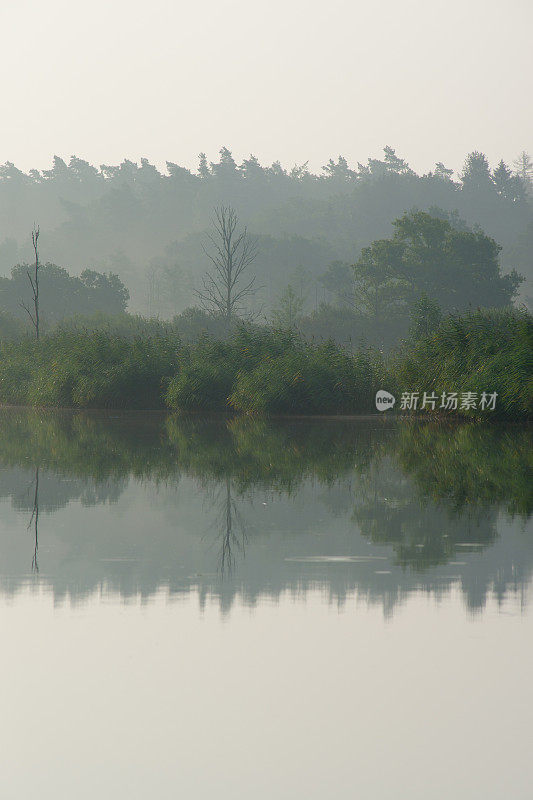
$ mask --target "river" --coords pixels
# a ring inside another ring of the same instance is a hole
[[[533,769],[530,755],[532,698],[533,628],[530,606],[533,563],[532,431],[529,426],[452,424],[387,419],[286,421],[186,418],[156,413],[84,413],[1,409],[0,414],[0,621],[4,648],[1,663],[0,796],[8,798],[206,798],[229,799],[402,798],[530,798]]]

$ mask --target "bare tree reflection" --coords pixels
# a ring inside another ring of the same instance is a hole
[[[32,572],[39,572],[38,559],[38,532],[39,510],[39,467],[36,466],[34,484],[34,497],[32,514],[27,529],[29,530],[33,528],[34,536],[34,552],[32,560]]]
[[[217,513],[212,526],[216,530],[219,543],[219,549],[217,562],[219,571],[223,577],[231,575],[235,567],[238,556],[245,557],[245,548],[247,541],[247,536],[245,523],[232,494],[232,487],[231,478],[227,477],[215,496],[214,503]]]

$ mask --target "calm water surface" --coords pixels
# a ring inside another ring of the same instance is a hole
[[[157,414],[34,412],[0,409],[0,623],[4,650],[0,664],[0,798],[214,798],[218,800],[346,798],[530,798],[533,775],[531,740],[533,646],[530,585],[533,568],[532,432],[528,427],[449,426],[386,420],[287,422],[185,419]]]

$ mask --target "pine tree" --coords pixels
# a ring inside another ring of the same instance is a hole
[[[509,199],[512,182],[512,173],[505,163],[502,158],[499,163],[497,168],[493,172],[493,181],[499,194]]]
[[[485,155],[477,150],[469,153],[466,159],[461,176],[463,188],[472,190],[485,192],[494,186],[488,161]]]
[[[217,177],[232,178],[236,177],[238,174],[237,166],[230,150],[226,147],[222,147],[219,152],[220,160],[218,163],[211,162],[211,173]]]
[[[199,158],[198,175],[204,179],[209,177],[211,173],[210,172],[206,156],[207,155],[203,152],[199,154]]]
[[[401,174],[414,174],[413,171],[405,160],[400,158],[396,155],[395,150],[389,146],[384,146],[384,161],[389,171]]]
[[[533,194],[533,162],[530,156],[526,151],[522,151],[518,158],[513,163],[515,170],[515,176],[521,180],[526,194],[530,196]]]
[[[415,174],[406,161],[397,156],[395,150],[389,146],[384,146],[384,156],[383,160],[375,159],[368,159],[368,168],[363,168],[359,165],[360,171],[362,176],[366,176],[370,174],[374,177],[380,177],[391,173],[401,175],[413,175]]]
[[[357,174],[355,171],[349,168],[347,160],[339,154],[337,164],[333,159],[329,159],[328,163],[322,167],[323,170],[328,178],[335,179],[342,181],[348,181],[356,178]]]
[[[251,154],[249,158],[243,160],[242,164],[238,168],[242,175],[248,180],[261,179],[266,176],[266,170],[261,165],[258,159],[255,155]]]
[[[446,168],[442,162],[436,162],[435,169],[433,175],[438,178],[440,178],[443,180],[452,181],[453,177],[453,169],[449,168]]]

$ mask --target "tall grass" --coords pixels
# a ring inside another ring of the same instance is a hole
[[[368,411],[376,384],[376,371],[370,355],[362,350],[354,358],[332,343],[315,346],[306,342],[293,332],[267,329],[260,330],[241,328],[226,342],[203,339],[186,352],[178,375],[170,383],[166,399],[170,408],[184,410],[229,410],[258,414],[304,414],[349,413]]]
[[[18,343],[0,342],[0,400],[5,403],[44,406],[91,408],[163,408],[166,385],[178,367],[180,343],[174,336],[130,339],[103,332],[79,333],[61,331],[36,341],[27,338]]]
[[[482,392],[497,393],[496,410],[484,414],[512,417],[530,416],[533,411],[533,318],[527,311],[514,309],[480,310],[461,316],[447,316],[433,333],[410,346],[389,363],[389,382],[398,391],[432,391],[439,395],[443,392],[474,392],[480,397]],[[461,412],[471,417],[482,414],[478,409]]]
[[[362,351],[353,356],[348,355],[331,342],[317,347],[302,343],[276,356],[267,356],[249,371],[239,373],[229,401],[232,407],[241,412],[268,414],[336,414],[365,413],[371,408],[373,396],[376,390],[376,375],[370,355]]]
[[[293,350],[298,346],[298,338],[294,333],[263,328],[240,326],[225,340],[216,340],[204,335],[193,345],[184,350],[178,374],[170,383],[166,397],[167,405],[172,409],[188,411],[204,410],[219,411],[227,411],[236,408],[231,399],[232,393],[240,375],[253,371],[259,364]]]
[[[386,361],[380,352],[362,348],[352,354],[330,341],[316,346],[290,331],[254,326],[237,326],[221,340],[204,335],[191,344],[183,344],[176,331],[152,322],[138,335],[140,321],[121,327],[122,333],[112,329],[83,330],[66,326],[37,340],[26,338],[0,341],[0,403],[85,408],[169,408],[182,411],[224,411],[260,415],[293,415],[375,413],[374,398],[377,389],[389,389],[398,399],[401,392],[447,392],[497,393],[496,412],[484,412],[491,417],[525,418],[533,412],[533,319],[527,312],[514,310],[487,311],[446,317],[433,332],[417,341],[410,340]],[[455,413],[479,416],[479,410],[462,412],[460,408]]]

